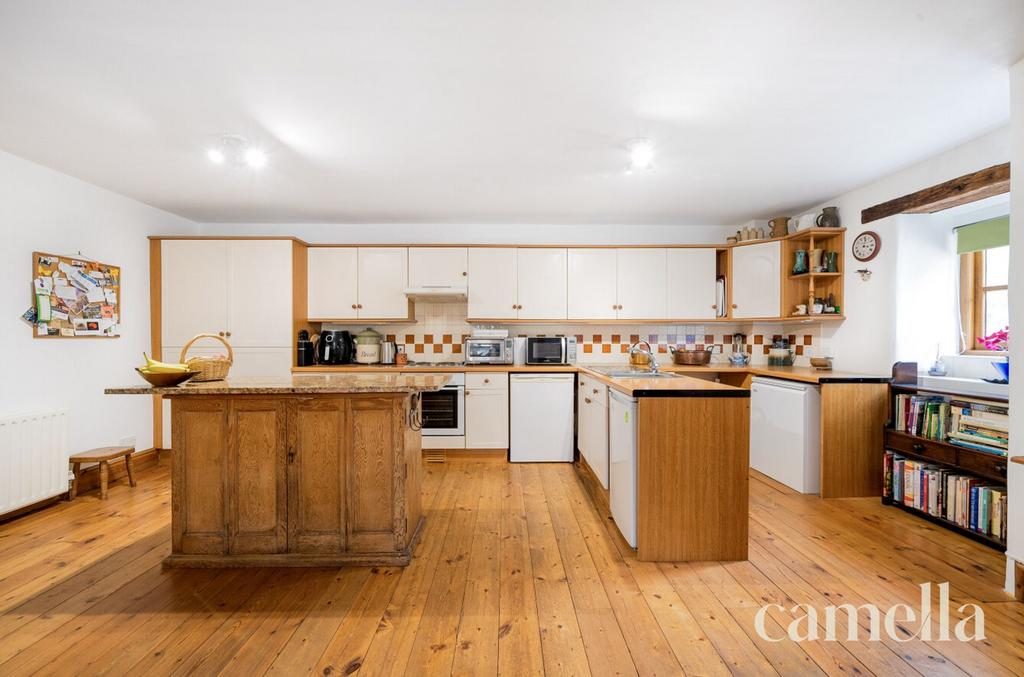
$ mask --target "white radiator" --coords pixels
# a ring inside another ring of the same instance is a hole
[[[68,491],[68,410],[53,411],[0,417],[0,515],[4,514]]]

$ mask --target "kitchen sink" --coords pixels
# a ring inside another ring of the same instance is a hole
[[[592,368],[593,370],[611,378],[675,378],[674,374],[667,373],[653,372],[645,370],[624,370],[620,368]]]

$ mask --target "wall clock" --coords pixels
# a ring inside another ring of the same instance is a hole
[[[865,231],[858,235],[854,240],[852,244],[852,253],[857,260],[864,262],[872,260],[879,252],[881,245],[881,239],[879,235],[872,231]]]

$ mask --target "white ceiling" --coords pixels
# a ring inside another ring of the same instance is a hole
[[[0,6],[0,148],[195,220],[257,222],[730,223],[818,202],[1002,125],[1008,120],[1008,66],[1024,55],[1024,3],[1019,0],[772,0],[569,1],[426,0],[402,2],[318,0],[149,0],[4,0]],[[224,132],[257,138],[270,153],[270,166],[258,173],[212,166],[203,153]],[[653,138],[658,150],[655,169],[627,176],[625,143],[638,135]]]

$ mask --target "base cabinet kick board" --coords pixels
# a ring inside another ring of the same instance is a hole
[[[406,565],[421,517],[419,502],[419,436],[407,426],[410,397],[404,393],[371,395],[299,396],[194,396],[171,399],[175,450],[172,478],[172,552],[167,564],[182,566],[265,566],[369,564]]]

